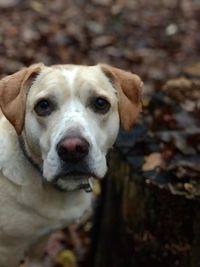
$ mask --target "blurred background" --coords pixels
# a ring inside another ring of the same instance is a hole
[[[102,184],[96,184],[94,192],[94,215],[79,223],[52,235],[45,250],[39,254],[33,251],[33,256],[42,262],[44,267],[90,267],[144,267],[148,266],[161,267],[196,267],[200,265],[200,112],[200,0],[76,0],[43,0],[39,1],[25,0],[0,0],[0,78],[33,63],[42,62],[48,65],[73,63],[90,65],[103,62],[137,73],[144,82],[143,114],[134,130],[128,133],[121,131],[115,147],[109,158],[109,172]]]

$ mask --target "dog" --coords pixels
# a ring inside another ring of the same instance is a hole
[[[42,236],[71,223],[80,218],[91,208],[92,179],[104,177],[107,170],[106,155],[116,140],[120,125],[126,130],[131,129],[135,122],[141,109],[141,97],[142,81],[137,75],[105,64],[100,64],[93,66],[67,65],[58,65],[48,66],[38,63],[25,68],[0,80],[0,204],[0,267],[16,267],[27,252],[30,246]]]

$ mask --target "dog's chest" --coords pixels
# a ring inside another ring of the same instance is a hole
[[[1,205],[0,212],[0,241],[2,236],[7,236],[13,239],[27,240],[31,239],[35,239],[56,229],[67,225],[80,217],[91,208],[91,194],[83,193],[64,194],[62,195],[58,192],[47,190],[40,190],[32,185],[25,190],[21,189],[16,190],[15,186],[7,179],[0,177],[0,201]]]

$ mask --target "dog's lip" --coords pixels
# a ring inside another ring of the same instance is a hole
[[[91,178],[86,178],[80,179],[80,183],[77,187],[72,190],[68,190],[64,188],[61,187],[63,186],[59,186],[59,184],[57,182],[53,183],[54,187],[60,191],[64,192],[69,191],[74,191],[82,189],[87,193],[89,193],[93,191],[93,186],[94,188],[93,181],[93,177],[89,177]]]
[[[52,182],[55,187],[61,191],[65,192],[67,191],[69,191],[62,188],[58,185],[58,181],[61,180],[73,180],[80,181],[80,183],[78,187],[73,190],[69,190],[71,191],[74,191],[82,189],[86,192],[89,193],[93,191],[93,179],[98,179],[98,177],[92,173],[88,172],[84,172],[72,171],[73,172],[64,173],[57,175]]]
[[[73,171],[71,172],[63,173],[56,175],[56,176],[53,180],[54,184],[55,183],[60,179],[65,179],[63,178],[69,179],[67,178],[73,179],[77,179],[77,178],[81,180],[84,179],[89,179],[91,177],[98,179],[98,178],[94,173],[90,172],[85,172]]]

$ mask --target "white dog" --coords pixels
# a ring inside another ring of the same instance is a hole
[[[34,242],[43,235],[68,224],[79,218],[90,208],[91,202],[91,177],[102,178],[107,171],[106,154],[113,144],[117,136],[120,122],[124,129],[131,129],[140,111],[141,93],[142,82],[138,76],[107,65],[86,66],[66,65],[57,65],[48,67],[38,63],[0,80],[0,105],[2,113],[0,115],[0,244],[0,267],[16,267]]]

